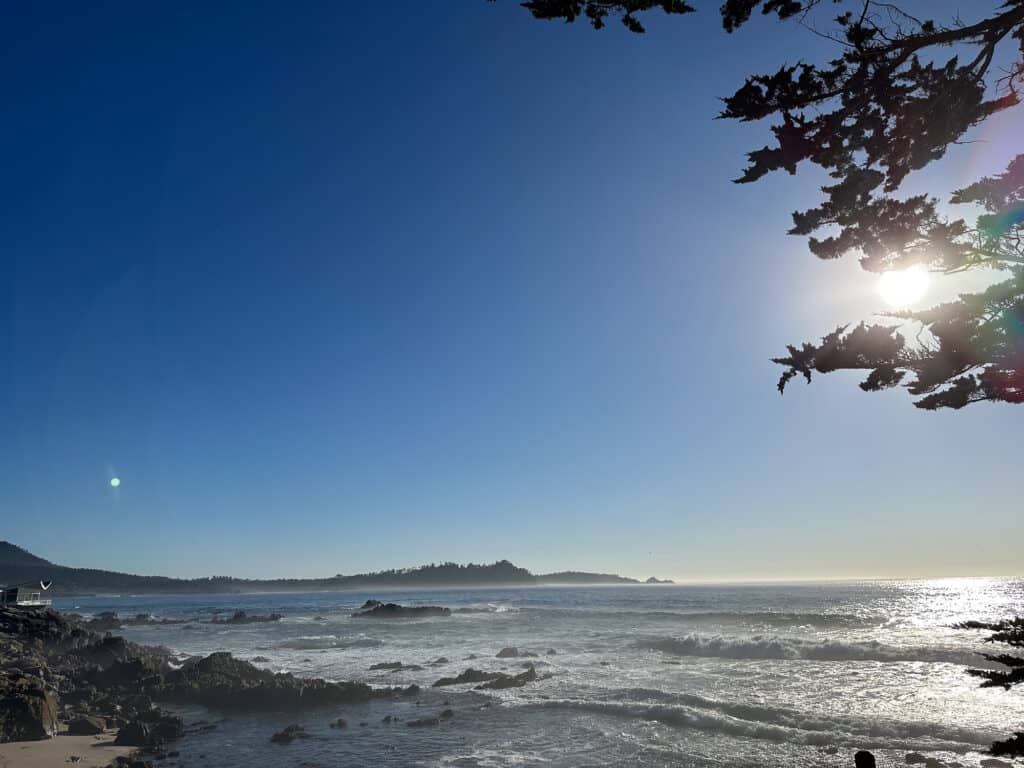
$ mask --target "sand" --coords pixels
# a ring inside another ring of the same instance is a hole
[[[0,743],[0,768],[56,768],[67,765],[74,765],[80,768],[104,768],[117,756],[130,754],[133,750],[129,747],[114,746],[113,742],[117,731],[109,731],[97,736],[81,736],[59,735],[50,739],[37,741]],[[72,756],[80,757],[80,761],[72,762]]]

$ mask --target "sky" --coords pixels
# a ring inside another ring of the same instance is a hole
[[[767,125],[714,121],[721,102],[749,73],[831,53],[827,42],[795,26],[760,19],[731,37],[720,30],[714,2],[686,19],[647,14],[648,34],[535,21],[513,1],[439,4],[71,4],[57,14],[38,4],[17,4],[0,30],[0,79],[6,115],[0,127],[0,536],[60,564],[175,576],[321,576],[444,561],[512,561],[536,571],[584,569],[691,580],[1019,574],[1022,516],[1018,444],[1024,409],[983,403],[959,412],[919,412],[903,391],[864,394],[843,374],[777,393],[772,355],[884,308],[876,279],[848,260],[821,263],[787,230],[790,211],[815,205],[823,178],[812,169],[735,186],[746,152],[768,143]],[[943,191],[1005,168],[1024,123],[1011,113],[912,182]],[[924,304],[955,290],[939,284]]]

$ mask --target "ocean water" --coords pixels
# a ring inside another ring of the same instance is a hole
[[[1024,579],[955,579],[782,585],[664,586],[397,591],[63,599],[55,607],[91,614],[101,611],[203,619],[241,609],[253,614],[283,613],[278,623],[224,627],[204,623],[126,628],[122,634],[138,642],[163,645],[184,656],[226,650],[270,670],[384,686],[419,684],[425,689],[419,697],[297,713],[228,714],[195,708],[184,711],[188,723],[217,725],[214,729],[190,734],[178,746],[181,756],[162,765],[271,766],[731,766],[852,766],[852,752],[864,748],[874,751],[883,765],[902,764],[910,751],[976,767],[987,744],[1024,727],[1024,695],[979,687],[964,667],[982,663],[983,633],[951,629],[952,622],[1024,614]],[[534,652],[540,680],[519,689],[479,693],[468,686],[431,689],[433,681],[472,668],[518,673],[526,660],[494,657],[505,645]],[[479,611],[419,620],[354,619],[349,615],[369,597],[415,605],[442,605]],[[311,737],[288,745],[270,744],[269,735],[292,722],[304,724]],[[437,727],[409,728],[408,720],[436,715],[447,706],[456,714]],[[395,661],[423,666],[421,671],[369,671],[371,664]],[[329,729],[328,723],[339,716],[349,721],[346,729]]]

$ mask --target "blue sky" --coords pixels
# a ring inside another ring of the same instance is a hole
[[[6,538],[58,562],[166,575],[309,576],[451,560],[511,559],[536,571],[579,568],[692,579],[1015,573],[1022,522],[1017,455],[1023,410],[979,405],[959,413],[921,413],[902,392],[866,395],[840,375],[777,395],[772,354],[882,308],[873,277],[848,262],[820,263],[786,230],[790,211],[813,204],[821,177],[810,172],[734,186],[745,152],[766,142],[766,127],[713,121],[720,102],[751,72],[827,52],[822,41],[793,26],[761,21],[730,37],[721,32],[713,9],[680,20],[650,15],[647,36],[534,21],[513,2],[390,6],[317,3],[162,7],[104,4],[64,7],[59,15],[23,3],[0,31],[0,72],[7,117],[0,126],[0,289],[0,513]],[[944,190],[1005,166],[1020,116],[1001,117],[986,142],[961,148],[916,183]]]

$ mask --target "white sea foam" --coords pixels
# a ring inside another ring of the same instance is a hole
[[[985,660],[976,653],[946,647],[898,647],[874,641],[847,642],[829,639],[815,640],[775,636],[736,637],[717,635],[704,635],[693,633],[678,637],[649,639],[638,641],[641,647],[676,656],[708,657],[747,660],[804,660],[840,662],[853,661],[948,663],[962,665],[979,665]]]

